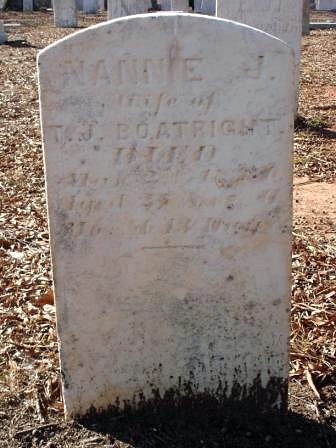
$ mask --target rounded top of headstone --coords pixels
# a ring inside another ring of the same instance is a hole
[[[107,33],[111,38],[111,45],[122,44],[125,38],[135,35],[142,29],[146,32],[151,33],[168,31],[173,36],[187,39],[191,27],[196,27],[199,31],[199,39],[202,40],[206,37],[204,33],[211,32],[212,35],[220,32],[227,33],[234,46],[235,40],[239,35],[242,40],[253,41],[259,46],[262,39],[265,45],[277,46],[284,51],[292,52],[291,48],[283,41],[274,36],[253,27],[234,21],[216,17],[179,12],[157,12],[153,13],[138,14],[130,16],[122,17],[98,24],[79,31],[55,42],[39,52],[38,59],[59,50],[63,51],[64,46],[70,46],[78,44],[83,40],[90,39],[92,48],[99,33]],[[220,38],[226,38],[224,33]],[[153,40],[153,46],[155,46],[155,40]]]

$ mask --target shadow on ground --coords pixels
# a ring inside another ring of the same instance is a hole
[[[87,417],[79,422],[83,427],[108,436],[112,447],[127,446],[117,444],[116,439],[136,448],[212,448],[218,447],[229,448],[313,448],[329,448],[336,447],[336,431],[331,425],[310,420],[299,414],[291,412],[286,415],[274,412],[255,412],[248,406],[232,404],[221,406],[211,403],[194,403],[171,408],[165,405],[157,407],[146,406],[140,411],[134,412],[128,411],[122,415],[115,412],[109,411],[99,415]]]
[[[5,45],[16,48],[34,48],[41,49],[44,47],[39,47],[31,44],[27,41],[23,39],[17,39],[15,40],[11,40],[4,43],[4,45]]]
[[[302,130],[309,131],[331,139],[336,139],[336,131],[332,129],[327,128],[325,123],[322,119],[316,118],[312,118],[308,119],[304,117],[299,115],[295,121],[295,131]]]

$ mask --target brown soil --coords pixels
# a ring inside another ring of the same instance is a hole
[[[0,47],[0,97],[1,101],[0,120],[0,289],[0,447],[17,448],[141,447],[208,447],[284,447],[317,447],[330,448],[336,446],[336,286],[335,186],[336,182],[336,94],[336,30],[314,31],[303,40],[300,115],[295,134],[294,169],[296,174],[294,192],[293,282],[289,412],[286,416],[253,414],[247,409],[236,409],[232,406],[219,407],[213,402],[187,402],[175,409],[159,406],[135,415],[120,415],[106,414],[80,422],[64,423],[58,364],[55,313],[52,290],[37,91],[36,84],[36,55],[39,49],[76,30],[54,29],[50,13],[28,14],[5,12],[0,19],[22,23],[20,27],[11,29],[8,44]],[[80,27],[104,20],[106,14],[95,16],[80,16]],[[336,13],[323,14],[314,12],[313,20],[336,20]]]
[[[308,177],[296,177],[294,180],[293,204],[294,220],[301,223],[301,227],[306,226],[313,229],[323,230],[327,233],[335,233],[336,229],[336,183],[315,182],[310,180]]]

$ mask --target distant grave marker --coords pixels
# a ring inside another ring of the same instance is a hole
[[[305,35],[309,35],[310,33],[310,0],[303,0],[303,9],[302,28],[302,34]]]
[[[51,241],[64,398],[67,416],[84,415],[92,407],[99,411],[111,405],[122,408],[126,404],[134,407],[156,396],[164,397],[168,390],[175,401],[185,394],[206,395],[220,399],[251,400],[260,408],[286,407],[287,385],[291,251],[291,161],[292,133],[293,59],[290,49],[280,41],[258,31],[225,20],[192,14],[159,13],[114,20],[79,32],[48,47],[39,54],[39,82]]]
[[[33,0],[23,0],[22,4],[23,6],[23,11],[33,11]]]
[[[189,7],[189,3],[188,0],[157,0],[157,2],[153,2],[150,0],[108,0],[108,15],[109,19],[112,19],[129,15],[148,13],[149,10],[153,9],[154,4],[158,8],[163,11],[168,11],[172,10],[179,11],[188,11]]]
[[[54,18],[54,23],[56,27],[77,27],[77,11],[76,0],[58,0],[53,2]]]
[[[98,0],[83,0],[83,12],[86,13],[90,13],[94,14],[97,13],[98,9]]]
[[[319,10],[336,10],[336,0],[317,0],[316,3],[316,9]]]
[[[296,90],[296,105],[298,100],[298,96],[300,79],[300,60],[301,48],[302,22],[303,0],[217,0],[217,16],[223,18],[237,21],[262,30],[283,40],[294,50],[295,56]]]
[[[216,11],[216,0],[194,0],[194,11],[200,13],[208,15],[215,15]]]
[[[0,20],[0,44],[2,44],[6,42],[7,42],[7,34],[5,32],[4,25],[4,21],[2,20]]]

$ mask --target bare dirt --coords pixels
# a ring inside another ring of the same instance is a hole
[[[305,224],[302,222],[301,226],[305,225],[309,227],[309,228],[323,230],[328,234],[329,233],[333,234],[336,229],[336,183],[316,182],[310,180],[309,177],[295,177],[294,180],[293,204],[294,212],[294,219],[299,219],[304,220]]]
[[[245,402],[239,410],[232,405],[218,407],[216,403],[187,401],[174,408],[161,404],[134,414],[115,415],[111,413],[78,422],[64,422],[58,363],[57,341],[55,327],[55,309],[52,288],[36,76],[36,54],[41,48],[76,30],[54,29],[50,13],[3,12],[0,18],[8,22],[19,22],[22,26],[10,28],[8,44],[0,46],[0,330],[0,448],[112,447],[116,448],[169,447],[247,447],[315,447],[331,448],[336,446],[336,274],[335,191],[336,177],[336,30],[314,31],[303,40],[300,104],[294,143],[294,202],[292,307],[291,322],[292,327],[289,396],[289,414],[284,416],[251,413]],[[106,19],[105,13],[93,17],[80,15],[80,28]],[[314,12],[313,21],[336,20],[336,13],[321,14]]]

